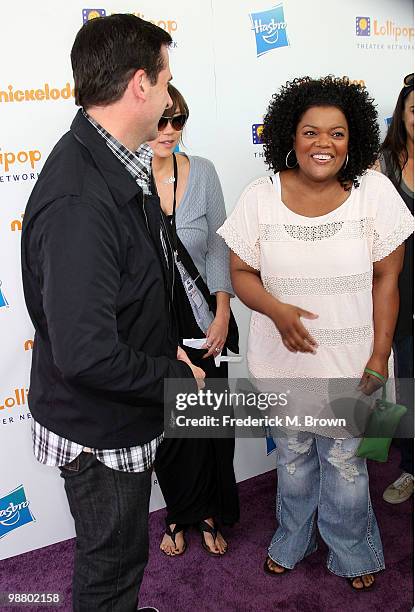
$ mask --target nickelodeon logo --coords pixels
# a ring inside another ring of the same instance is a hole
[[[10,227],[11,231],[14,232],[18,231],[22,231],[22,221],[18,219],[16,219],[11,222]],[[21,219],[23,219],[24,215],[25,214],[21,214]]]
[[[5,172],[8,172],[11,167],[12,166],[17,163],[21,164],[25,164],[29,163],[32,169],[34,169],[37,162],[39,162],[42,156],[39,150],[22,150],[18,152],[0,152],[0,172],[3,168]]]
[[[3,402],[0,406],[0,410],[3,410],[7,408],[11,408],[23,406],[27,405],[27,398],[29,390],[24,388],[17,388],[13,390],[13,394],[9,397],[5,398]]]
[[[50,100],[54,101],[62,99],[69,99],[75,95],[74,90],[68,81],[62,89],[52,87],[47,83],[44,84],[43,88],[33,89],[14,89],[13,85],[8,85],[7,90],[8,91],[0,89],[0,102],[8,103],[17,102],[46,101]]]

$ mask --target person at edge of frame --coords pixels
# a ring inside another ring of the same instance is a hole
[[[401,455],[400,467],[402,474],[384,490],[383,499],[392,504],[402,503],[412,496],[414,488],[414,475],[413,409],[414,391],[413,385],[414,371],[414,284],[413,249],[414,239],[412,234],[406,240],[403,268],[399,278],[399,288],[400,304],[393,342],[396,376],[403,381],[397,385],[399,401],[407,407],[408,411],[399,427],[397,442]],[[375,167],[390,179],[412,214],[414,209],[414,72],[405,76],[385,139],[380,148],[380,154]]]

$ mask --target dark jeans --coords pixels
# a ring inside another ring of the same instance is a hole
[[[92,454],[84,452],[71,463],[60,468],[71,512],[75,522],[76,536],[75,564],[73,582],[73,612],[132,612],[136,610],[139,590],[148,558],[148,517],[151,486],[151,469],[141,473],[130,473],[110,469],[96,459]]]
[[[406,336],[394,342],[394,347],[396,372],[396,376],[401,379],[405,379],[400,391],[398,386],[398,401],[405,405],[408,411],[402,420],[400,429],[402,433],[398,442],[401,453],[401,460],[400,467],[403,471],[414,474],[414,459],[413,455],[414,451],[413,428],[414,400],[414,390],[413,386],[414,370],[414,340],[413,336]]]

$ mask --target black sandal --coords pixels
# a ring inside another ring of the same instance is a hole
[[[346,578],[351,587],[354,591],[361,592],[372,590],[376,582],[374,578],[373,582],[370,585],[366,586],[363,580],[363,575],[359,575],[361,576],[349,577]],[[362,588],[356,587],[352,584],[356,579],[360,579],[362,583],[363,587]]]
[[[206,552],[215,557],[222,557],[227,551],[226,549],[223,553],[217,552],[213,552],[205,542],[204,533],[209,533],[212,535],[214,542],[216,541],[218,530],[215,524],[212,526],[206,521],[203,520],[199,523],[198,528],[201,534],[202,546]]]
[[[176,548],[176,535],[181,532],[183,532],[184,545],[182,551],[177,553],[170,554],[161,549],[160,549],[166,556],[170,557],[179,556],[183,555],[187,548],[187,542],[184,536],[184,530],[185,532],[184,526],[180,525],[181,524],[176,524],[173,530],[171,529],[169,524],[166,524],[165,533],[168,537],[170,537]]]
[[[272,570],[271,569],[268,564],[268,560],[269,560],[278,565],[280,565],[275,562],[271,557],[267,556],[266,560],[265,560],[263,568],[265,572],[273,576],[280,576],[289,572],[290,570],[287,568],[283,568],[284,571],[280,572],[276,572]],[[282,567],[284,566],[279,566]]]

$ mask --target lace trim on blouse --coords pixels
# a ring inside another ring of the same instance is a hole
[[[335,277],[295,278],[285,278],[268,276],[262,277],[263,284],[266,290],[276,297],[284,295],[322,295],[349,294],[367,291],[371,291],[372,287],[372,271],[354,275]]]
[[[321,329],[317,328],[309,329],[309,332],[319,345],[329,346],[350,345],[362,344],[372,340],[373,336],[373,329],[371,325],[363,325],[365,326],[336,329]],[[272,320],[265,316],[254,313],[251,319],[251,328],[260,335],[271,338],[275,338],[278,342],[282,342],[280,334]]]
[[[374,238],[372,254],[372,261],[375,262],[380,261],[391,253],[407,239],[414,230],[414,219],[403,201],[402,201],[400,205],[402,213],[403,213],[399,224],[388,236],[381,238],[375,230],[374,234]]]
[[[266,242],[274,242],[286,240],[289,237],[295,240],[316,242],[314,241],[329,239],[336,235],[336,238],[344,240],[357,239],[361,239],[373,235],[374,227],[374,218],[364,218],[357,220],[339,221],[315,225],[270,224],[259,224],[260,240]]]
[[[229,248],[233,251],[246,263],[251,267],[259,271],[260,269],[260,264],[259,245],[257,241],[254,249],[250,247],[240,235],[229,219],[228,219],[222,227],[217,232],[225,241]]]

